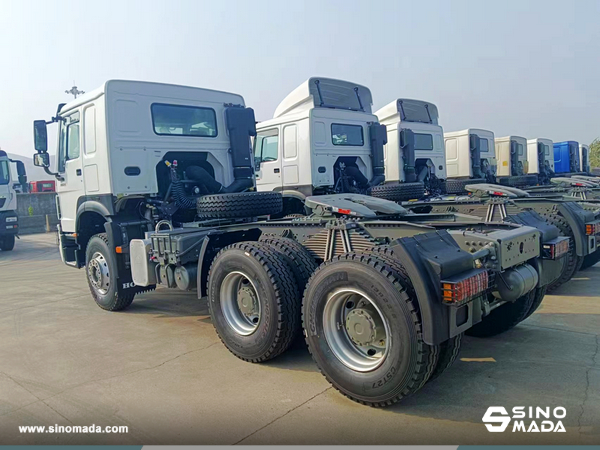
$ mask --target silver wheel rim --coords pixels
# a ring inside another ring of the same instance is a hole
[[[391,339],[388,323],[375,303],[363,292],[349,288],[344,288],[329,294],[323,313],[323,321],[324,335],[330,348],[336,357],[346,366],[355,371],[362,372],[369,372],[382,365],[388,355]]]
[[[230,327],[238,334],[245,336],[250,335],[256,331],[260,322],[261,316],[261,311],[260,298],[257,292],[256,287],[250,277],[243,272],[235,271],[228,274],[223,280],[220,291],[220,297],[221,309],[226,320]]]
[[[99,252],[95,252],[90,260],[88,264],[88,277],[92,285],[96,291],[103,295],[107,293],[110,287],[110,274],[108,264],[104,256]]]

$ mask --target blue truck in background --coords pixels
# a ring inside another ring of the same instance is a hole
[[[580,160],[579,143],[575,141],[566,141],[562,142],[554,142],[554,160],[555,166],[554,171],[556,174],[577,173],[581,172]]]

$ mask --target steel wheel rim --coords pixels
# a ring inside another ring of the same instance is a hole
[[[103,254],[99,252],[95,252],[90,260],[88,264],[88,277],[94,289],[104,296],[107,293],[110,287],[110,274],[108,264]]]
[[[242,272],[234,271],[226,275],[221,285],[220,292],[220,299],[221,309],[226,320],[229,326],[239,335],[248,336],[254,333],[258,327],[261,319],[261,308],[260,299],[255,285],[249,276]]]
[[[346,366],[351,369],[358,372],[369,372],[381,366],[388,356],[391,343],[391,336],[388,323],[378,307],[364,292],[350,288],[344,288],[336,291],[328,296],[323,313],[323,325],[324,335],[329,346],[336,358]]]

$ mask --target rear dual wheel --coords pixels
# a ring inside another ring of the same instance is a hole
[[[14,249],[15,241],[15,237],[14,235],[10,235],[8,236],[0,237],[0,250],[5,251],[11,251]]]
[[[310,279],[303,300],[303,323],[308,347],[319,369],[334,387],[352,400],[371,406],[386,406],[395,403],[420,389],[428,380],[437,364],[439,347],[426,344],[423,340],[421,322],[416,300],[412,294],[412,287],[395,265],[374,254],[349,253],[335,258],[321,265]]]

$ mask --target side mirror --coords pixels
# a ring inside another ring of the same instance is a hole
[[[50,165],[50,158],[48,153],[38,153],[33,155],[33,162],[35,166],[40,167],[48,168]]]
[[[39,153],[43,153],[47,152],[47,130],[46,121],[42,120],[35,120],[34,123],[34,147]]]

